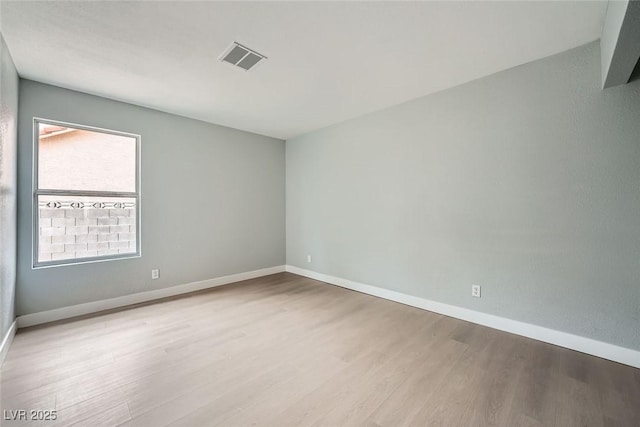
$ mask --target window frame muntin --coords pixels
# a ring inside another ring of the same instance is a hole
[[[32,261],[31,265],[32,269],[73,265],[116,260],[136,258],[141,257],[141,170],[141,135],[132,133],[97,127],[38,117],[33,117],[33,124],[32,182]],[[136,202],[136,251],[131,253],[71,259],[44,261],[38,262],[39,248],[39,221],[38,196],[45,195],[83,196],[90,197],[125,197],[134,198]],[[62,126],[76,129],[134,138],[136,142],[135,179],[136,192],[91,191],[77,190],[43,189],[38,189],[39,161],[39,124],[46,124]]]

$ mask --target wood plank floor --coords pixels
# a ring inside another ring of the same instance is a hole
[[[640,370],[580,353],[328,285],[287,272],[151,304],[18,332],[1,371],[0,394],[2,410],[57,410],[57,421],[3,421],[2,425],[161,426],[403,426],[640,426]]]

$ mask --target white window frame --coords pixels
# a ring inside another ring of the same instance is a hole
[[[33,135],[32,196],[32,244],[33,248],[32,257],[32,268],[38,268],[89,263],[141,257],[141,227],[140,220],[141,216],[140,195],[141,136],[136,134],[48,119],[33,117]],[[39,255],[39,217],[38,196],[57,196],[122,197],[134,198],[136,202],[136,251],[124,254],[105,255],[101,256],[47,261],[38,261]],[[40,138],[39,131],[39,124],[45,124],[127,137],[136,139],[135,192],[88,191],[80,190],[38,189],[38,180],[39,142]]]

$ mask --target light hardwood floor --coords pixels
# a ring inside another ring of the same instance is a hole
[[[640,370],[580,353],[328,285],[288,273],[281,273],[161,302],[19,331],[1,370],[0,397],[3,409],[57,409],[56,422],[15,422],[3,421],[3,425],[160,426],[252,426],[404,426],[640,426]]]

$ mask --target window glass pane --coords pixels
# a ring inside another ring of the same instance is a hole
[[[42,262],[136,253],[136,198],[110,197],[58,196],[41,195],[37,197],[39,222],[38,262]]]
[[[136,192],[136,139],[131,137],[41,123],[40,122],[38,144],[38,189],[132,192]]]

